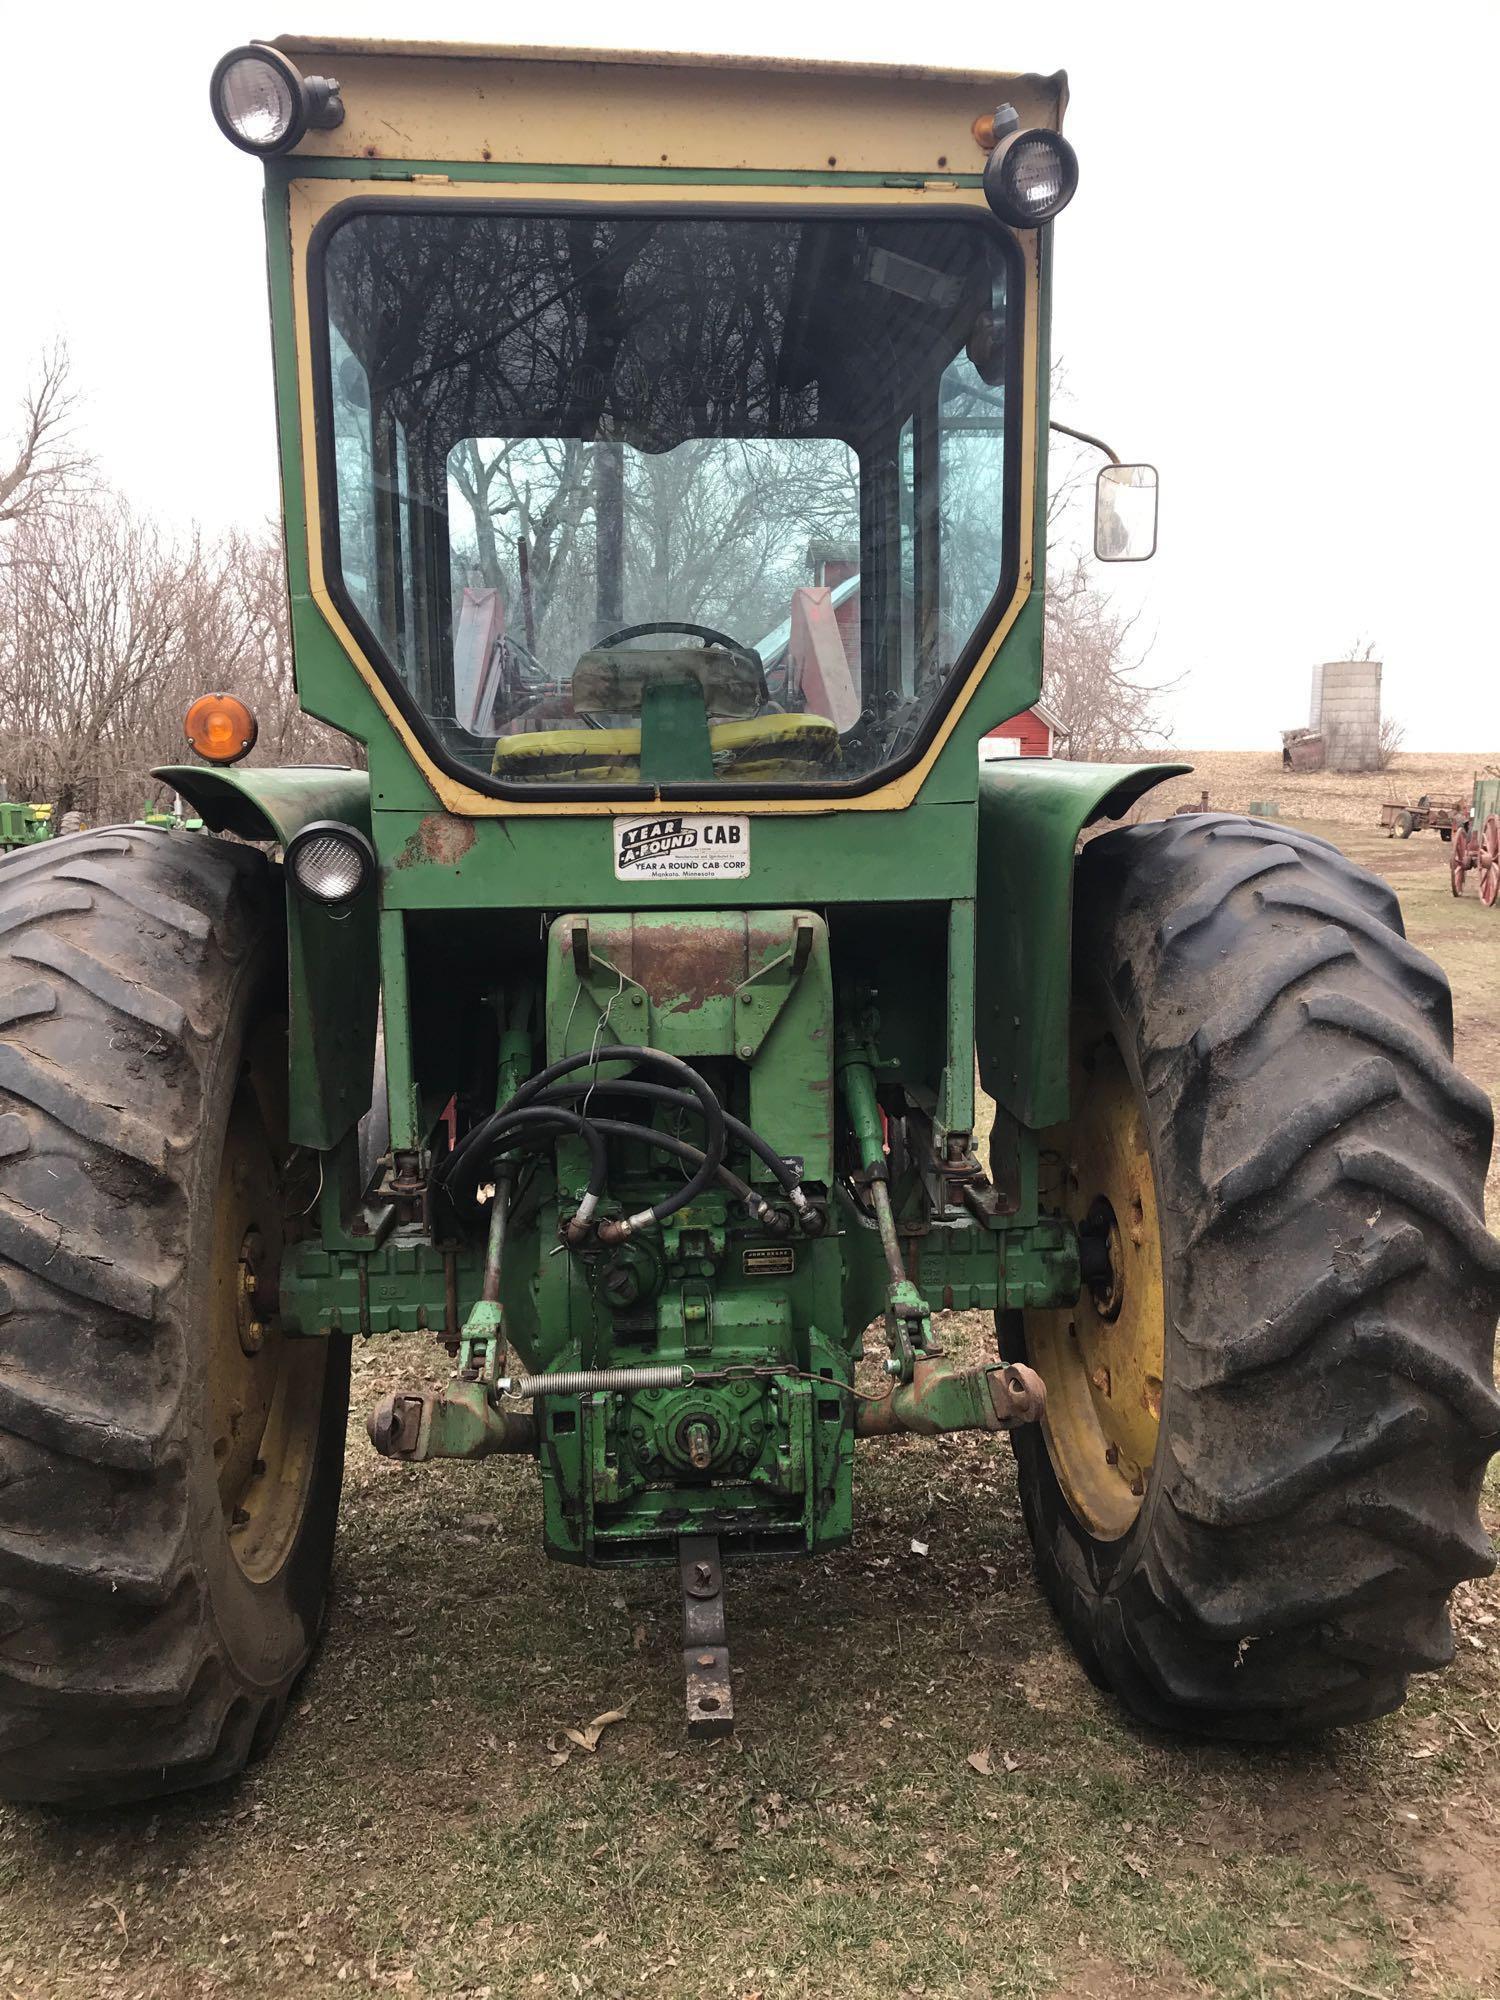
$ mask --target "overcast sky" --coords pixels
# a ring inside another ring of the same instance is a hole
[[[58,333],[70,341],[89,441],[108,474],[142,506],[215,527],[268,515],[277,504],[257,166],[223,142],[207,113],[206,84],[214,59],[237,40],[287,31],[664,46],[1069,72],[1081,189],[1058,226],[1054,336],[1070,394],[1059,414],[1161,468],[1160,554],[1138,572],[1099,571],[1153,639],[1152,672],[1181,679],[1166,705],[1180,746],[1274,747],[1282,728],[1306,722],[1310,666],[1371,637],[1385,663],[1386,709],[1405,726],[1407,748],[1500,750],[1500,649],[1495,636],[1500,508],[1500,327],[1497,323],[1495,86],[1500,72],[1500,0],[1436,0],[1424,7],[1315,1],[1233,10],[1198,4],[980,6],[947,0],[877,10],[866,0],[763,0],[754,10],[707,10],[700,0],[658,0],[648,9],[576,0],[565,10],[507,9],[483,0],[305,0],[306,14],[256,16],[257,0],[88,7],[60,1],[5,10],[2,45],[9,89],[0,132],[0,428],[36,352]]]

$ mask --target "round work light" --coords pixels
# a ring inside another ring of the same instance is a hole
[[[284,54],[269,45],[252,43],[231,50],[215,65],[210,84],[210,105],[219,128],[234,145],[256,156],[269,157],[291,150],[309,129],[330,129],[342,122],[344,111],[336,79],[303,76]]]
[[[984,166],[983,182],[986,199],[998,217],[1016,228],[1034,228],[1058,215],[1071,199],[1078,184],[1078,159],[1070,143],[1059,133],[1043,129],[1003,130],[1006,111],[1014,121],[1015,113],[1007,106],[995,115],[996,140]]]
[[[358,829],[334,820],[309,823],[294,836],[285,849],[285,867],[299,893],[328,907],[350,903],[373,880],[376,864],[374,851],[368,839]]]

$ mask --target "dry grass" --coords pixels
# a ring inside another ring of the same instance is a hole
[[[1425,793],[1435,797],[1469,797],[1475,773],[1500,765],[1500,752],[1398,754],[1387,771],[1356,774],[1286,772],[1278,752],[1173,751],[1162,754],[1194,766],[1193,776],[1171,781],[1149,795],[1137,816],[1152,819],[1196,803],[1206,788],[1212,809],[1244,812],[1253,801],[1272,800],[1278,805],[1278,817],[1299,821],[1318,820],[1341,826],[1379,825],[1381,804],[1388,799],[1409,803]]]

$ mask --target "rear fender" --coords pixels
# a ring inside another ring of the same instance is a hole
[[[1074,863],[1077,840],[1086,827],[1101,819],[1122,817],[1150,788],[1193,767],[1183,764],[1096,764],[1041,759],[1009,760],[980,767],[976,920],[976,1041],[982,1087],[1019,1123],[1036,1131],[1065,1119],[1069,1108],[1068,1062]]]
[[[378,897],[371,887],[339,915],[289,890],[286,896],[289,984],[289,1135],[293,1143],[325,1151],[335,1147],[372,1105],[379,988]],[[338,767],[216,769],[190,766],[160,768],[152,774],[180,794],[212,830],[283,847],[307,823],[337,819],[371,836],[370,787],[366,772]]]

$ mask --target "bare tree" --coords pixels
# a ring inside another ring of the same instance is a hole
[[[1137,638],[1138,615],[1117,612],[1108,594],[1096,586],[1090,555],[1067,547],[1062,522],[1074,501],[1093,489],[1087,463],[1095,460],[1088,448],[1065,448],[1054,438],[1049,456],[1048,539],[1044,626],[1044,698],[1068,734],[1068,755],[1086,761],[1120,756],[1171,736],[1159,703],[1177,682],[1147,678],[1148,647]],[[1055,405],[1065,390],[1065,376],[1061,362],[1053,364],[1050,394]]]
[[[1069,755],[1084,760],[1103,760],[1130,752],[1169,734],[1158,703],[1174,683],[1145,678],[1147,651],[1135,643],[1136,616],[1117,611],[1108,596],[1094,588],[1086,559],[1076,554],[1069,562],[1051,564],[1047,580],[1044,625],[1044,698],[1067,732]]]
[[[186,758],[181,719],[193,696],[222,686],[242,695],[261,723],[256,759],[350,758],[348,739],[302,715],[296,703],[281,551],[277,538],[236,533],[212,544],[195,535],[175,541],[105,488],[15,524],[0,571],[0,769],[14,794],[52,802],[58,813],[77,810],[92,820],[135,815],[161,791],[149,776],[153,766]]]
[[[112,778],[123,743],[138,736],[141,711],[176,674],[183,642],[183,587],[197,551],[175,552],[117,496],[104,494],[24,519],[10,540],[4,578],[7,615],[0,627],[0,664],[3,668],[5,759],[11,783],[65,811],[96,812],[113,789]]]
[[[185,706],[194,695],[221,686],[239,694],[255,713],[260,731],[250,762],[288,763],[301,761],[360,762],[359,747],[344,733],[307,715],[300,707],[295,682],[284,553],[279,529],[269,524],[259,534],[237,530],[201,549],[186,592],[184,664],[189,679],[178,690]],[[180,709],[165,718],[172,734],[171,757],[181,749]]]
[[[11,437],[0,443],[0,526],[8,526],[53,510],[90,470],[91,459],[74,442],[72,427],[78,399],[69,382],[70,368],[67,346],[59,341],[42,355],[37,374],[20,399],[20,421]]]

